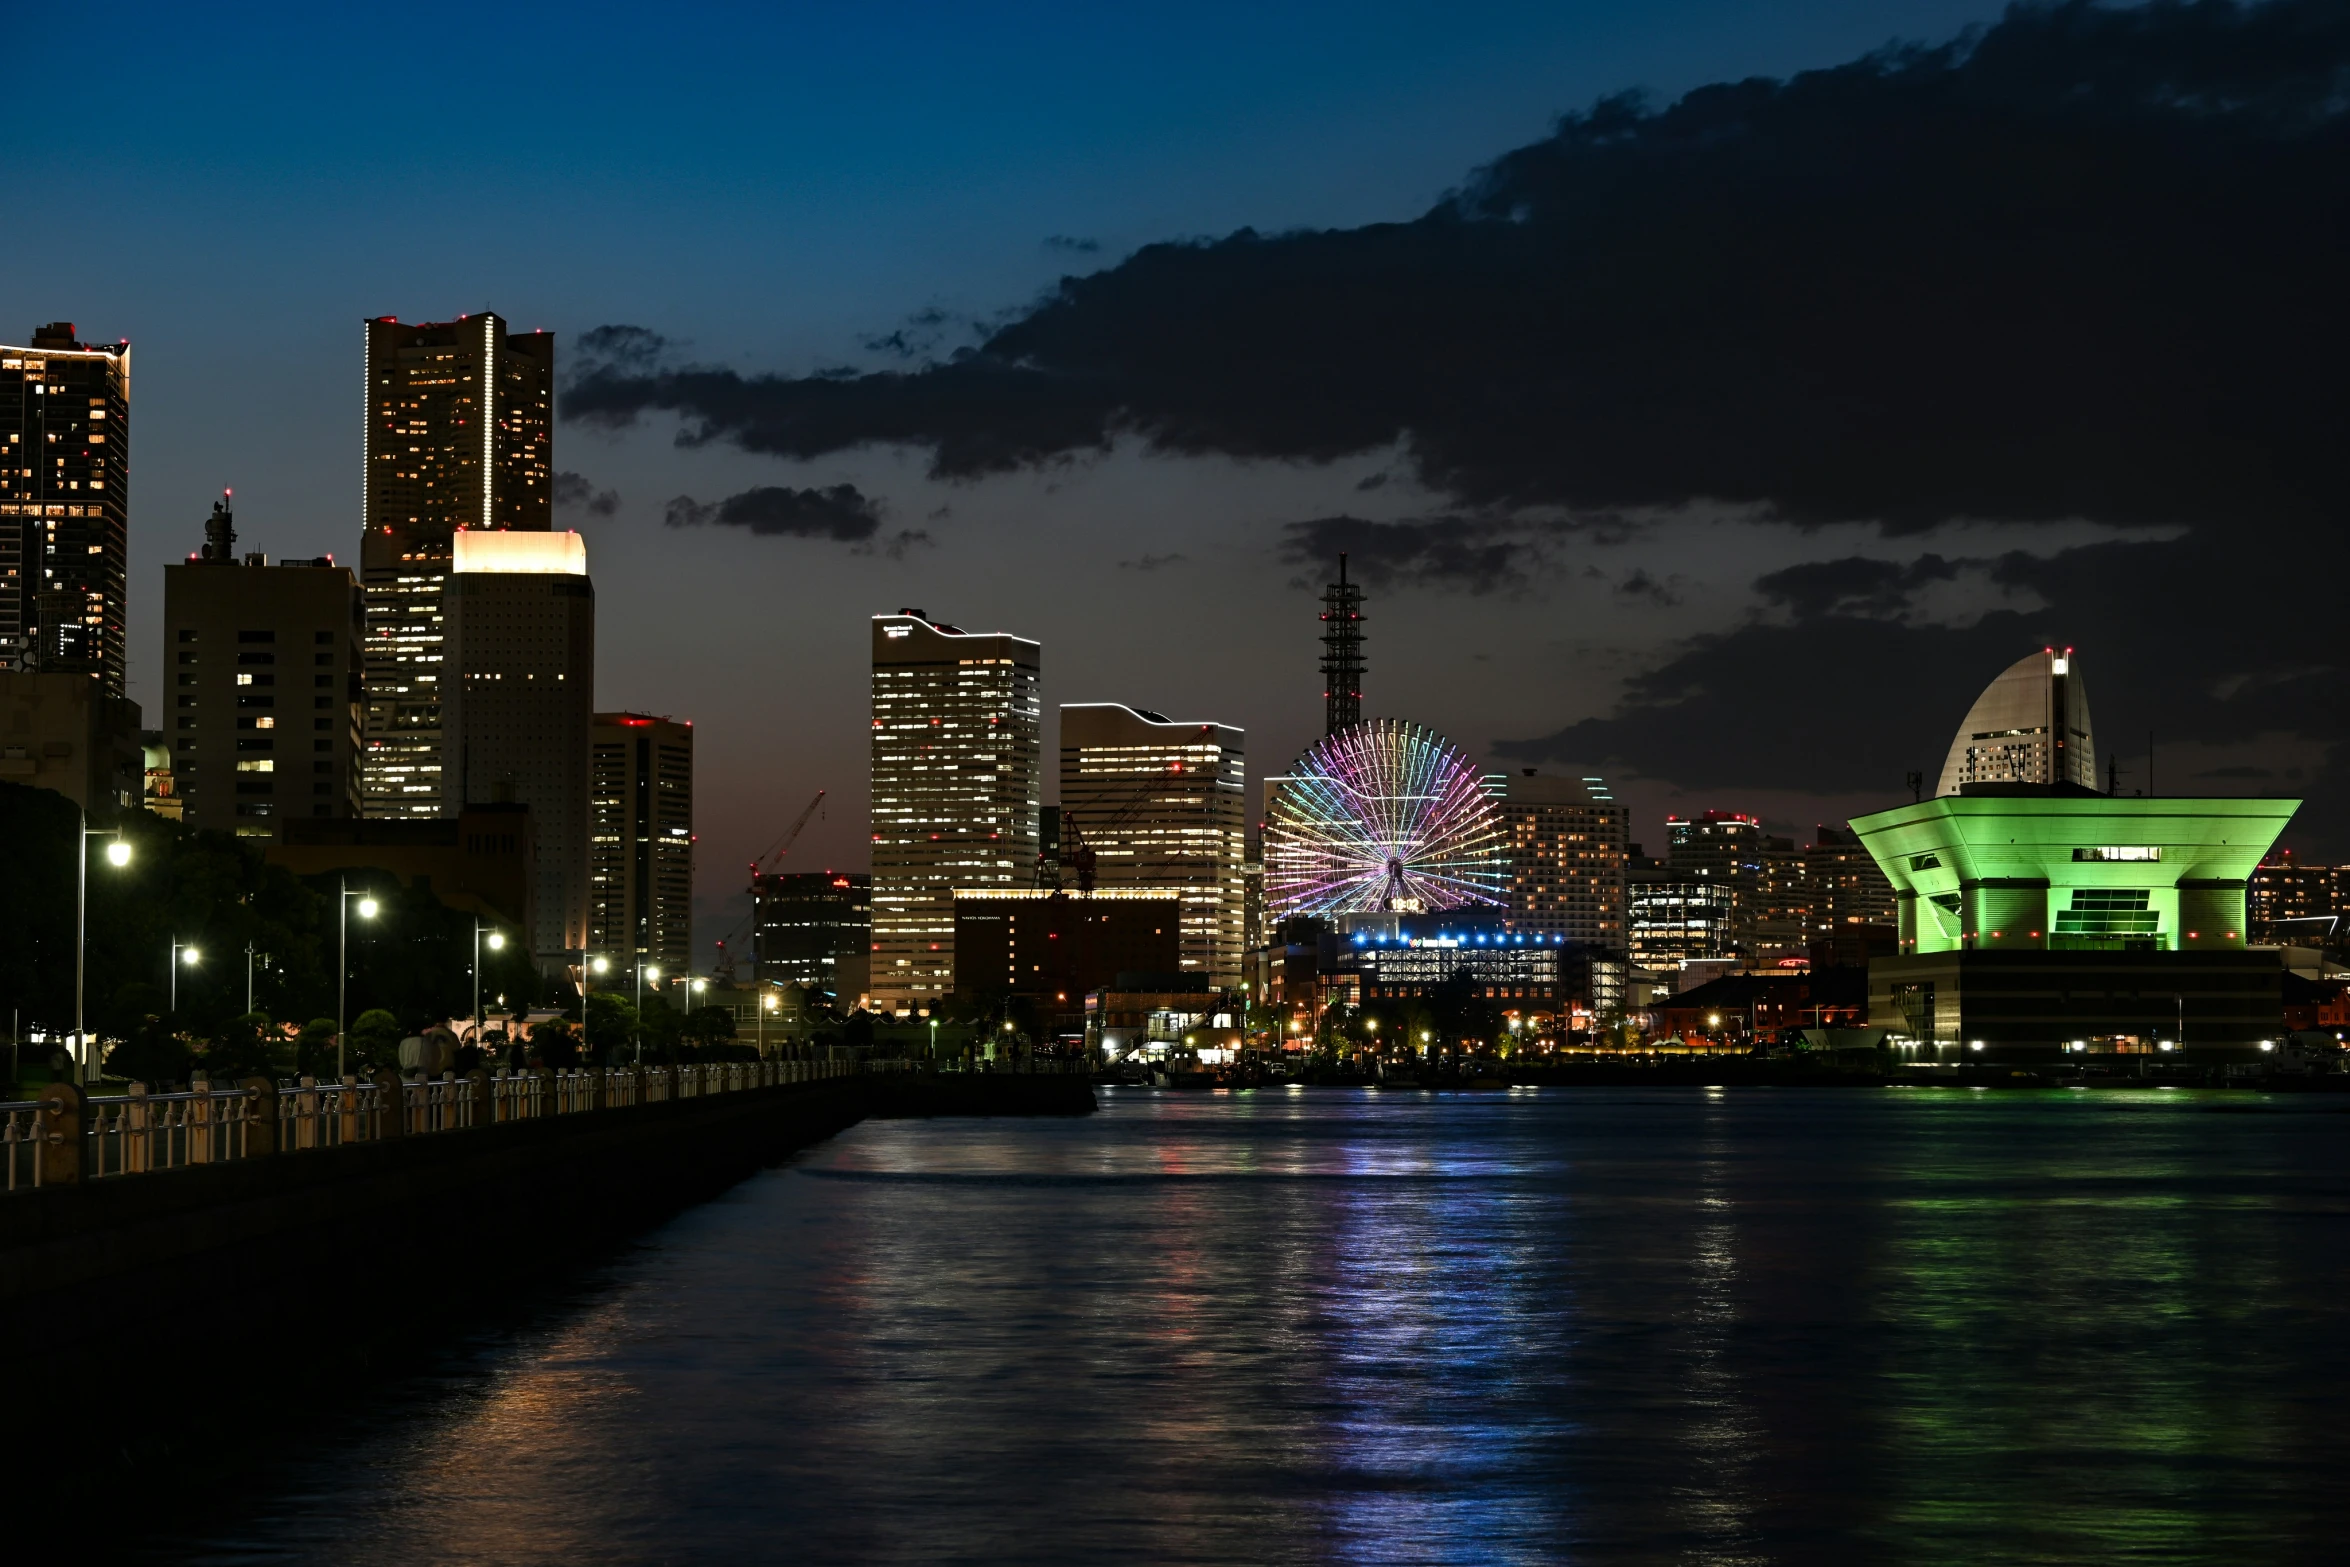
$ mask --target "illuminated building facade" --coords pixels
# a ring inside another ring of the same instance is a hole
[[[366,597],[364,802],[370,816],[435,816],[455,807],[455,794],[444,790],[444,590],[457,529],[543,531],[552,525],[554,345],[552,333],[510,334],[502,317],[486,312],[443,323],[404,324],[386,316],[365,323],[364,529],[360,568]]]
[[[445,643],[449,676],[440,707],[440,775],[448,814],[475,803],[513,801],[530,806],[536,842],[535,957],[549,968],[589,951],[590,734],[593,720],[594,598],[583,542],[576,532],[455,532],[445,585]]]
[[[1950,748],[1935,791],[1937,796],[1957,795],[1970,784],[2067,784],[2094,790],[2098,784],[2094,744],[2085,685],[2073,649],[2043,649],[2016,662],[1992,681],[1968,712]]]
[[[1005,633],[967,633],[914,609],[872,618],[871,797],[873,943],[870,993],[877,1008],[913,1012],[950,993],[954,984],[955,891],[1029,886],[1035,880],[1041,801],[1040,645]]]
[[[165,569],[165,642],[171,706],[161,725],[170,748],[172,789],[189,826],[256,838],[280,838],[290,818],[349,818],[360,813],[359,734],[361,594],[353,572],[328,557],[271,562],[261,553],[237,554],[232,514],[225,500],[214,505],[203,550]]]
[[[91,675],[110,699],[125,696],[127,600],[127,513],[129,470],[130,346],[80,343],[70,322],[37,328],[30,346],[0,346],[0,670]]]
[[[755,973],[762,983],[797,985],[834,996],[843,1008],[855,1005],[867,992],[872,934],[870,876],[826,871],[761,874],[753,879]]]
[[[1622,951],[1627,944],[1626,871],[1629,844],[1630,808],[1615,801],[1604,780],[1598,776],[1552,777],[1528,769],[1509,779],[1499,807],[1509,839],[1511,861],[1510,922],[1512,930],[1561,937],[1570,942]]]
[[[1731,955],[1735,902],[1730,886],[1693,872],[1658,866],[1632,868],[1627,877],[1627,946],[1633,962],[1652,971],[1671,972],[1692,961],[1722,959]]]
[[[2303,862],[2292,849],[2284,849],[2263,860],[2247,880],[2247,915],[2252,940],[2319,947],[2340,936],[2344,914],[2350,914],[2350,867]]]
[[[1822,936],[1853,925],[1892,926],[1896,915],[1892,885],[1855,834],[1821,825],[1816,830],[1816,842],[1803,850],[1803,868],[1807,889],[1812,934]]]
[[[1061,710],[1060,831],[1068,842],[1072,825],[1093,865],[1097,888],[1166,889],[1182,897],[1181,970],[1204,973],[1215,990],[1241,985],[1247,921],[1247,891],[1243,872],[1247,843],[1244,731],[1209,722],[1178,722],[1149,711],[1112,703],[1064,704]]]
[[[591,725],[588,949],[630,969],[646,964],[672,974],[684,974],[691,963],[692,927],[694,736],[691,724],[651,715],[625,712],[594,714]]]

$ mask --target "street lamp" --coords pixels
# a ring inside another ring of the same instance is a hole
[[[170,1009],[176,1019],[176,994],[177,972],[183,961],[191,967],[200,961],[200,952],[191,944],[179,943],[174,936],[171,941],[170,979],[169,983]]]
[[[270,954],[265,952],[257,952],[253,943],[249,941],[246,950],[247,961],[246,1014],[251,1015],[255,1009],[254,1002],[254,974],[256,957],[264,968],[270,960]]]
[[[657,986],[661,973],[659,966],[644,966],[640,961],[638,983],[638,1019],[636,1041],[636,1057],[640,1066],[642,1061],[642,1003],[644,982],[651,981]]]
[[[481,1045],[484,1023],[481,1001],[480,967],[484,935],[482,923],[477,915],[474,919],[474,943],[472,981],[473,997],[473,1042],[477,1050]],[[502,950],[506,940],[503,933],[493,928],[488,933],[487,944],[492,952]]]
[[[764,1032],[766,1014],[776,1008],[778,1004],[777,997],[771,993],[761,995],[758,1022],[758,1049],[761,1060],[765,1059]]]
[[[345,1036],[346,1029],[348,960],[347,955],[348,918],[351,899],[358,897],[358,914],[364,919],[372,919],[379,910],[378,902],[363,889],[356,895],[347,886],[347,874],[340,879],[338,903],[338,1002],[336,1036],[338,1082],[347,1075]]]
[[[85,1084],[95,1080],[97,1064],[93,1057],[87,1037],[84,1016],[86,957],[86,911],[88,844],[90,837],[112,835],[114,840],[105,851],[109,864],[118,868],[128,865],[131,857],[130,844],[121,837],[121,828],[91,830],[85,809],[80,816],[77,865],[77,937],[75,983],[75,1049],[80,1080]]]

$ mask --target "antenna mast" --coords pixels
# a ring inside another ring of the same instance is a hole
[[[1347,555],[1340,553],[1338,581],[1326,585],[1321,616],[1323,653],[1320,667],[1325,686],[1326,736],[1361,722],[1361,691],[1365,669],[1362,627],[1362,589],[1347,581]]]

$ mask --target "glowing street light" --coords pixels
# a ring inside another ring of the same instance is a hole
[[[170,976],[169,986],[170,1008],[176,1019],[176,989],[178,969],[184,964],[192,966],[200,962],[201,954],[194,945],[180,943],[173,937],[171,943]]]
[[[347,1076],[346,1047],[347,984],[348,966],[347,944],[348,922],[351,900],[356,896],[360,917],[371,920],[380,911],[377,901],[363,891],[353,894],[347,886],[347,874],[340,879],[338,903],[338,993],[336,1039],[337,1081]]]
[[[476,1049],[480,1046],[484,1025],[480,983],[481,951],[485,941],[484,929],[481,921],[477,915],[474,920],[473,991],[473,1038]],[[505,943],[504,933],[491,928],[486,934],[486,944],[492,952],[502,950]]]
[[[74,1045],[79,1079],[86,1084],[95,1080],[97,1065],[87,1035],[84,1014],[84,1000],[86,965],[86,920],[88,849],[90,837],[111,834],[114,839],[105,853],[110,865],[119,868],[127,865],[131,857],[130,845],[121,835],[121,828],[91,830],[85,809],[79,821],[77,868],[77,941],[76,945]]]

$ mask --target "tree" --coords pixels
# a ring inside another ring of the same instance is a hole
[[[249,1076],[270,1076],[278,1063],[274,1059],[274,1026],[266,1013],[256,1012],[239,1016],[217,1029],[201,1050],[198,1064],[214,1082],[234,1082]]]
[[[611,991],[593,991],[586,999],[584,1031],[584,1045],[596,1059],[611,1060],[633,1050],[638,1024],[638,1011],[627,996]]]
[[[313,1017],[303,1026],[295,1049],[295,1067],[297,1075],[319,1077],[331,1075],[335,1059],[334,1035],[336,1026],[333,1017]]]
[[[679,1030],[683,1038],[698,1046],[706,1048],[722,1045],[732,1041],[737,1035],[737,1019],[732,1009],[716,1006],[703,1006],[690,1011]]]
[[[361,1013],[352,1023],[346,1035],[346,1070],[362,1074],[376,1070],[397,1070],[398,1045],[405,1033],[394,1014],[382,1008],[372,1008]]]

